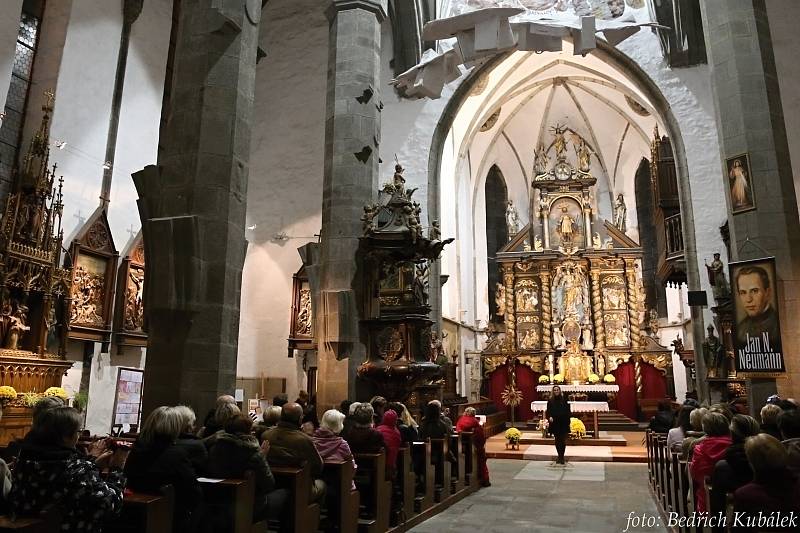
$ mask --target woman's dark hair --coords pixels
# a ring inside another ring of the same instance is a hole
[[[52,396],[42,398],[34,405],[32,415],[32,426],[37,426],[41,418],[42,414],[51,409],[64,406],[64,402],[61,398]]]
[[[82,420],[79,412],[71,407],[62,406],[51,408],[41,412],[38,419],[36,428],[32,430],[37,440],[42,443],[51,444],[61,444],[65,439],[73,437],[80,429],[82,425]]]
[[[423,417],[425,421],[432,421],[439,420],[441,416],[441,410],[440,406],[436,403],[430,403],[426,405],[424,411],[424,415]]]
[[[340,412],[347,416],[349,415],[349,409],[353,402],[349,400],[344,400],[340,402],[339,409]]]
[[[692,430],[692,427],[690,421],[690,417],[691,413],[694,409],[694,407],[687,405],[683,405],[679,410],[676,419],[675,427],[681,428],[685,435],[685,433]]]
[[[250,434],[252,427],[252,419],[248,416],[240,414],[228,420],[225,424],[224,428],[225,432],[232,434]]]
[[[752,436],[757,435],[760,431],[760,425],[754,418],[748,415],[736,414],[733,417],[730,423],[730,430],[733,442],[745,442],[746,438]]]
[[[398,424],[402,422],[400,419],[401,415],[402,417],[403,409],[402,407],[399,403],[395,402],[389,402],[386,407],[386,409],[391,410],[393,410],[398,416]]]

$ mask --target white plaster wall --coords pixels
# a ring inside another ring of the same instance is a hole
[[[0,113],[4,108],[10,82],[21,14],[22,0],[4,0],[0,5]]]
[[[85,427],[95,434],[104,434],[110,431],[113,423],[113,410],[115,401],[118,372],[120,368],[144,368],[145,360],[145,349],[131,347],[123,354],[111,354],[99,352],[99,345],[95,345],[96,349],[91,362],[89,390],[89,401]]]
[[[297,0],[290,2],[270,2],[264,11],[261,27],[261,45],[268,55],[257,66],[247,218],[249,244],[243,275],[237,375],[241,377],[256,377],[262,375],[286,378],[288,395],[292,397],[306,384],[300,358],[289,359],[287,353],[291,300],[292,276],[302,264],[297,248],[318,238],[321,222],[325,129],[324,123],[328,57],[328,22],[324,12],[329,3],[324,0]],[[274,241],[273,236],[282,232],[288,235],[288,241]]]
[[[800,36],[797,31],[797,21],[800,17],[800,3],[795,0],[770,0],[766,5],[779,85],[786,132],[788,142],[798,206],[800,206],[800,151],[800,92],[796,87],[800,80],[800,64],[797,60],[797,51],[800,46]]]
[[[713,252],[720,252],[723,262],[727,262],[727,254],[718,228],[727,220],[727,212],[721,159],[717,135],[709,69],[707,65],[678,69],[669,69],[662,56],[656,35],[649,31],[641,31],[619,45],[619,49],[633,59],[640,66],[659,88],[666,99],[679,126],[685,149],[690,182],[698,265],[700,271],[701,289],[711,295],[711,287],[703,267],[703,261],[711,262]],[[711,312],[704,308],[704,320],[707,325],[711,319]]]

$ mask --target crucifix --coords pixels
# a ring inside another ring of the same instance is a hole
[[[80,209],[79,209],[76,214],[75,214],[72,216],[78,220],[78,225],[80,225],[84,223],[86,219],[82,215]]]
[[[134,230],[134,226],[132,223],[129,228],[125,231],[129,232],[130,238],[134,238],[138,233],[139,230],[138,229]]]

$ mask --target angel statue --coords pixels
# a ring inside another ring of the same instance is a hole
[[[535,175],[540,175],[546,173],[549,162],[546,149],[541,142],[536,150],[535,148],[534,167]]]
[[[507,230],[508,234],[508,239],[511,240],[519,231],[520,220],[516,209],[513,204],[512,200],[508,200],[507,204],[506,215]]]
[[[589,172],[590,166],[591,153],[584,139],[580,137],[577,145],[573,145],[575,150],[578,162],[578,167],[581,172]]]

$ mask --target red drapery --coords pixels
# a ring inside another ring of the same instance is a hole
[[[637,420],[636,397],[635,370],[633,362],[626,362],[619,365],[612,373],[616,379],[616,382],[620,389],[617,395],[617,410],[632,420]]]
[[[666,379],[665,375],[652,365],[643,362],[641,365],[641,371],[643,387],[643,398],[662,399],[666,397]]]
[[[531,402],[538,399],[538,395],[535,389],[540,375],[528,367],[520,364],[516,365],[516,376],[517,388],[522,392],[523,398],[522,403],[515,409],[515,421],[526,421],[533,419],[533,414],[530,408]],[[489,375],[489,397],[495,404],[500,412],[510,413],[510,409],[503,404],[501,395],[508,382],[508,369],[507,365],[502,365]]]

